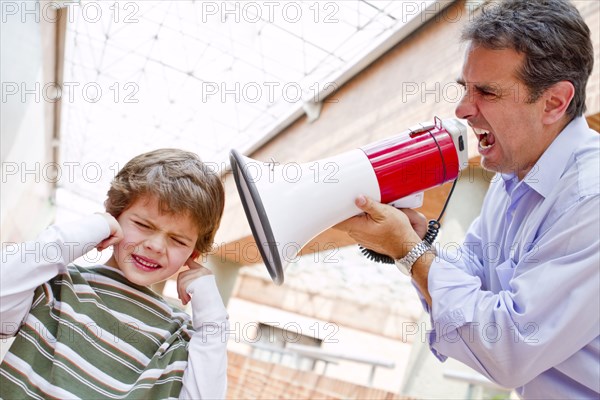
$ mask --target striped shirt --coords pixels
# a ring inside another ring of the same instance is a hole
[[[30,398],[48,399],[95,398],[142,399],[178,397],[181,390],[183,373],[187,364],[187,345],[193,332],[189,315],[171,307],[158,295],[148,288],[131,285],[118,270],[104,266],[89,268],[69,266],[68,274],[59,275],[36,289],[31,310],[0,367],[0,396],[5,399]]]
[[[79,221],[50,226],[32,242],[3,244],[0,268],[0,337],[16,336],[0,367],[0,398],[5,400],[29,398],[50,399],[105,399],[224,398],[227,384],[227,312],[220,297],[213,274],[199,277],[187,285],[187,292],[191,295],[192,319],[182,311],[172,308],[157,294],[150,289],[132,284],[117,269],[105,266],[84,268],[69,264],[94,247],[110,234],[108,224],[102,216],[94,214]]]

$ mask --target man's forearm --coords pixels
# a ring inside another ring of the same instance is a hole
[[[428,289],[428,276],[430,267],[436,256],[433,250],[429,250],[418,259],[414,264],[411,272],[412,278],[429,306],[430,308],[432,305],[432,301]]]

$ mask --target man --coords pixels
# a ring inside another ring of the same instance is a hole
[[[589,30],[575,7],[566,0],[513,1],[489,5],[464,29],[463,38],[467,45],[464,63],[458,81],[466,89],[455,115],[466,120],[478,137],[482,166],[497,173],[485,198],[480,216],[472,224],[458,253],[450,255],[445,250],[436,255],[429,245],[421,241],[426,230],[425,217],[411,210],[399,210],[363,197],[355,202],[366,213],[337,225],[364,246],[395,258],[399,266],[410,273],[432,319],[432,329],[428,339],[432,351],[441,361],[453,356],[503,386],[516,389],[522,398],[600,398],[600,319],[599,136],[589,128],[582,115],[585,110],[585,87],[593,65],[593,51]],[[500,250],[499,257],[488,257],[485,250],[491,245]]]

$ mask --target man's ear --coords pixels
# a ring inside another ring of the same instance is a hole
[[[566,112],[568,107],[574,96],[575,89],[572,83],[568,81],[560,81],[548,88],[544,94],[545,102],[544,107],[543,124],[550,125],[562,119]]]

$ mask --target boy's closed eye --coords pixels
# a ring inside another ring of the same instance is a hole
[[[184,237],[182,237],[178,235],[174,235],[170,236],[170,238],[176,245],[181,246],[191,246],[190,242],[192,242],[190,240]],[[142,221],[136,219],[132,219],[133,223],[140,228],[148,231],[156,229],[152,224]]]
[[[148,225],[140,221],[138,221],[134,220],[133,222],[140,227],[146,229],[150,229],[152,228]]]
[[[176,237],[172,237],[172,240],[177,244],[183,246],[188,246],[188,244],[184,241],[180,239],[179,239]]]

